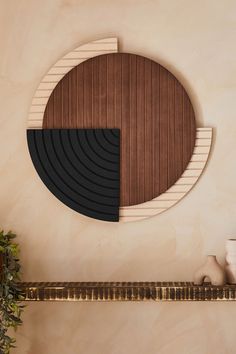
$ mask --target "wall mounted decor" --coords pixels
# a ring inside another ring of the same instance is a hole
[[[205,166],[210,150],[212,135],[212,128],[197,128],[193,107],[183,86],[167,69],[152,60],[139,55],[118,52],[117,38],[107,38],[82,45],[66,55],[53,66],[42,80],[33,98],[29,116],[27,134],[29,150],[35,167],[42,180],[48,188],[58,199],[71,208],[87,216],[106,221],[129,221],[140,220],[161,213],[175,204],[186,195],[197,181]]]

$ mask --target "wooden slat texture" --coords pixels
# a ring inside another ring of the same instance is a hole
[[[121,132],[121,168],[120,206],[131,206],[149,201],[163,193],[180,178],[191,158],[195,144],[196,132],[195,119],[192,106],[187,94],[183,87],[171,73],[159,64],[138,55],[123,53],[109,53],[92,58],[77,66],[66,75],[57,86],[50,97],[44,114],[43,128],[69,129],[74,128],[119,128]],[[61,95],[62,104],[56,102],[57,95]],[[68,89],[68,82],[74,83]],[[199,136],[199,145],[201,140],[206,138]],[[73,58],[65,59],[74,63]],[[46,83],[45,88],[49,87]]]
[[[175,144],[173,144],[173,141],[175,141],[175,133],[176,135],[175,126],[175,119],[171,119],[175,114],[175,81],[172,75],[168,75],[168,129],[168,185],[173,185],[178,177],[177,172],[175,166]]]
[[[28,119],[28,128],[36,128],[41,129],[43,121],[43,115],[38,115],[37,113],[40,108],[40,112],[44,113],[46,105],[51,94],[53,90],[59,82],[57,91],[55,95],[53,94],[55,101],[53,106],[62,108],[63,106],[61,101],[62,97],[61,92],[58,91],[62,90],[63,84],[59,83],[61,79],[74,67],[78,65],[88,59],[92,57],[99,56],[102,54],[111,53],[117,52],[118,47],[118,43],[117,38],[108,38],[100,40],[90,42],[80,46],[64,56],[63,58],[56,62],[53,66],[43,78],[37,89],[33,98]],[[59,119],[62,123],[62,115]],[[37,107],[35,110],[35,105]],[[75,91],[76,93],[76,86]]]
[[[97,302],[114,301],[236,301],[236,285],[213,286],[209,283],[205,283],[201,286],[195,285],[191,282],[57,282],[48,283],[38,282],[23,282],[17,284],[25,292],[25,301],[77,301],[82,302],[99,301]]]
[[[160,117],[159,115],[160,122],[159,135],[160,143],[159,141],[160,157],[159,169],[160,187],[160,194],[166,191],[169,187],[168,182],[168,117],[168,105],[169,101],[168,92],[168,71],[161,67],[160,68],[160,80],[159,84],[160,88],[160,94],[159,98],[160,102]],[[177,170],[178,177],[182,174],[182,163],[176,159],[174,161],[175,165],[174,170]],[[176,145],[173,141],[174,148],[177,149],[178,147],[181,148],[181,144],[177,140]],[[183,127],[178,116],[178,121],[181,126],[181,135]],[[179,101],[176,106],[177,108],[181,102]],[[175,115],[173,115],[171,119],[175,119]],[[178,171],[181,171],[179,175],[178,176]],[[182,92],[182,86],[181,88],[181,94]]]
[[[120,208],[120,221],[126,222],[129,221],[136,221],[159,214],[165,211],[174,205],[184,197],[196,183],[202,173],[207,161],[210,151],[210,147],[212,139],[212,128],[203,129],[198,127],[196,135],[200,137],[196,139],[196,143],[203,140],[207,147],[201,148],[195,146],[193,154],[187,167],[180,178],[176,181],[174,185],[167,190],[156,198],[154,198],[150,201],[136,205],[128,206]],[[207,132],[207,137],[203,138],[201,137],[206,135]],[[206,150],[200,150],[202,149],[208,149]]]
[[[163,206],[163,208],[154,206],[153,208],[148,207],[146,208],[138,208],[138,205],[131,209],[124,207],[120,210],[120,218],[124,217],[123,216],[127,218],[128,217],[150,217],[156,215],[157,215],[165,210],[167,207]],[[172,206],[173,206],[174,202],[170,203],[172,204],[168,203],[168,207],[168,208]]]

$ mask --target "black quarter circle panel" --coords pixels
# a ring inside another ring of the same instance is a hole
[[[120,129],[27,129],[27,136],[28,145],[32,161],[40,177],[49,190],[62,202],[76,211],[84,215],[101,220],[108,221],[119,221],[120,187]]]

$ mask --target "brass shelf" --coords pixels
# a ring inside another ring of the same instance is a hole
[[[195,285],[191,282],[20,282],[19,287],[25,292],[25,301],[78,301],[82,302],[97,301],[101,302],[104,301],[236,301],[236,285],[213,286],[209,283],[205,283],[201,286]]]

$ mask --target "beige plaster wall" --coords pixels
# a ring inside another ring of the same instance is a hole
[[[194,271],[202,262],[206,253],[215,253],[223,262],[225,238],[236,235],[236,169],[235,165],[236,147],[236,59],[236,0],[130,0],[0,0],[0,7],[0,225],[5,229],[11,229],[17,233],[22,250],[23,279],[28,281],[99,280],[191,280]],[[208,167],[197,185],[183,201],[163,214],[138,223],[116,224],[103,223],[81,216],[56,200],[39,179],[31,163],[27,149],[25,134],[27,114],[34,91],[41,78],[52,64],[64,54],[84,42],[109,36],[119,36],[121,50],[145,55],[159,61],[175,74],[186,87],[193,101],[199,126],[210,126],[214,128],[214,143]],[[93,303],[89,304],[69,303],[33,303],[28,305],[24,315],[24,324],[17,334],[18,345],[17,354],[182,354],[236,354],[236,341],[235,330],[236,307],[234,303]]]

